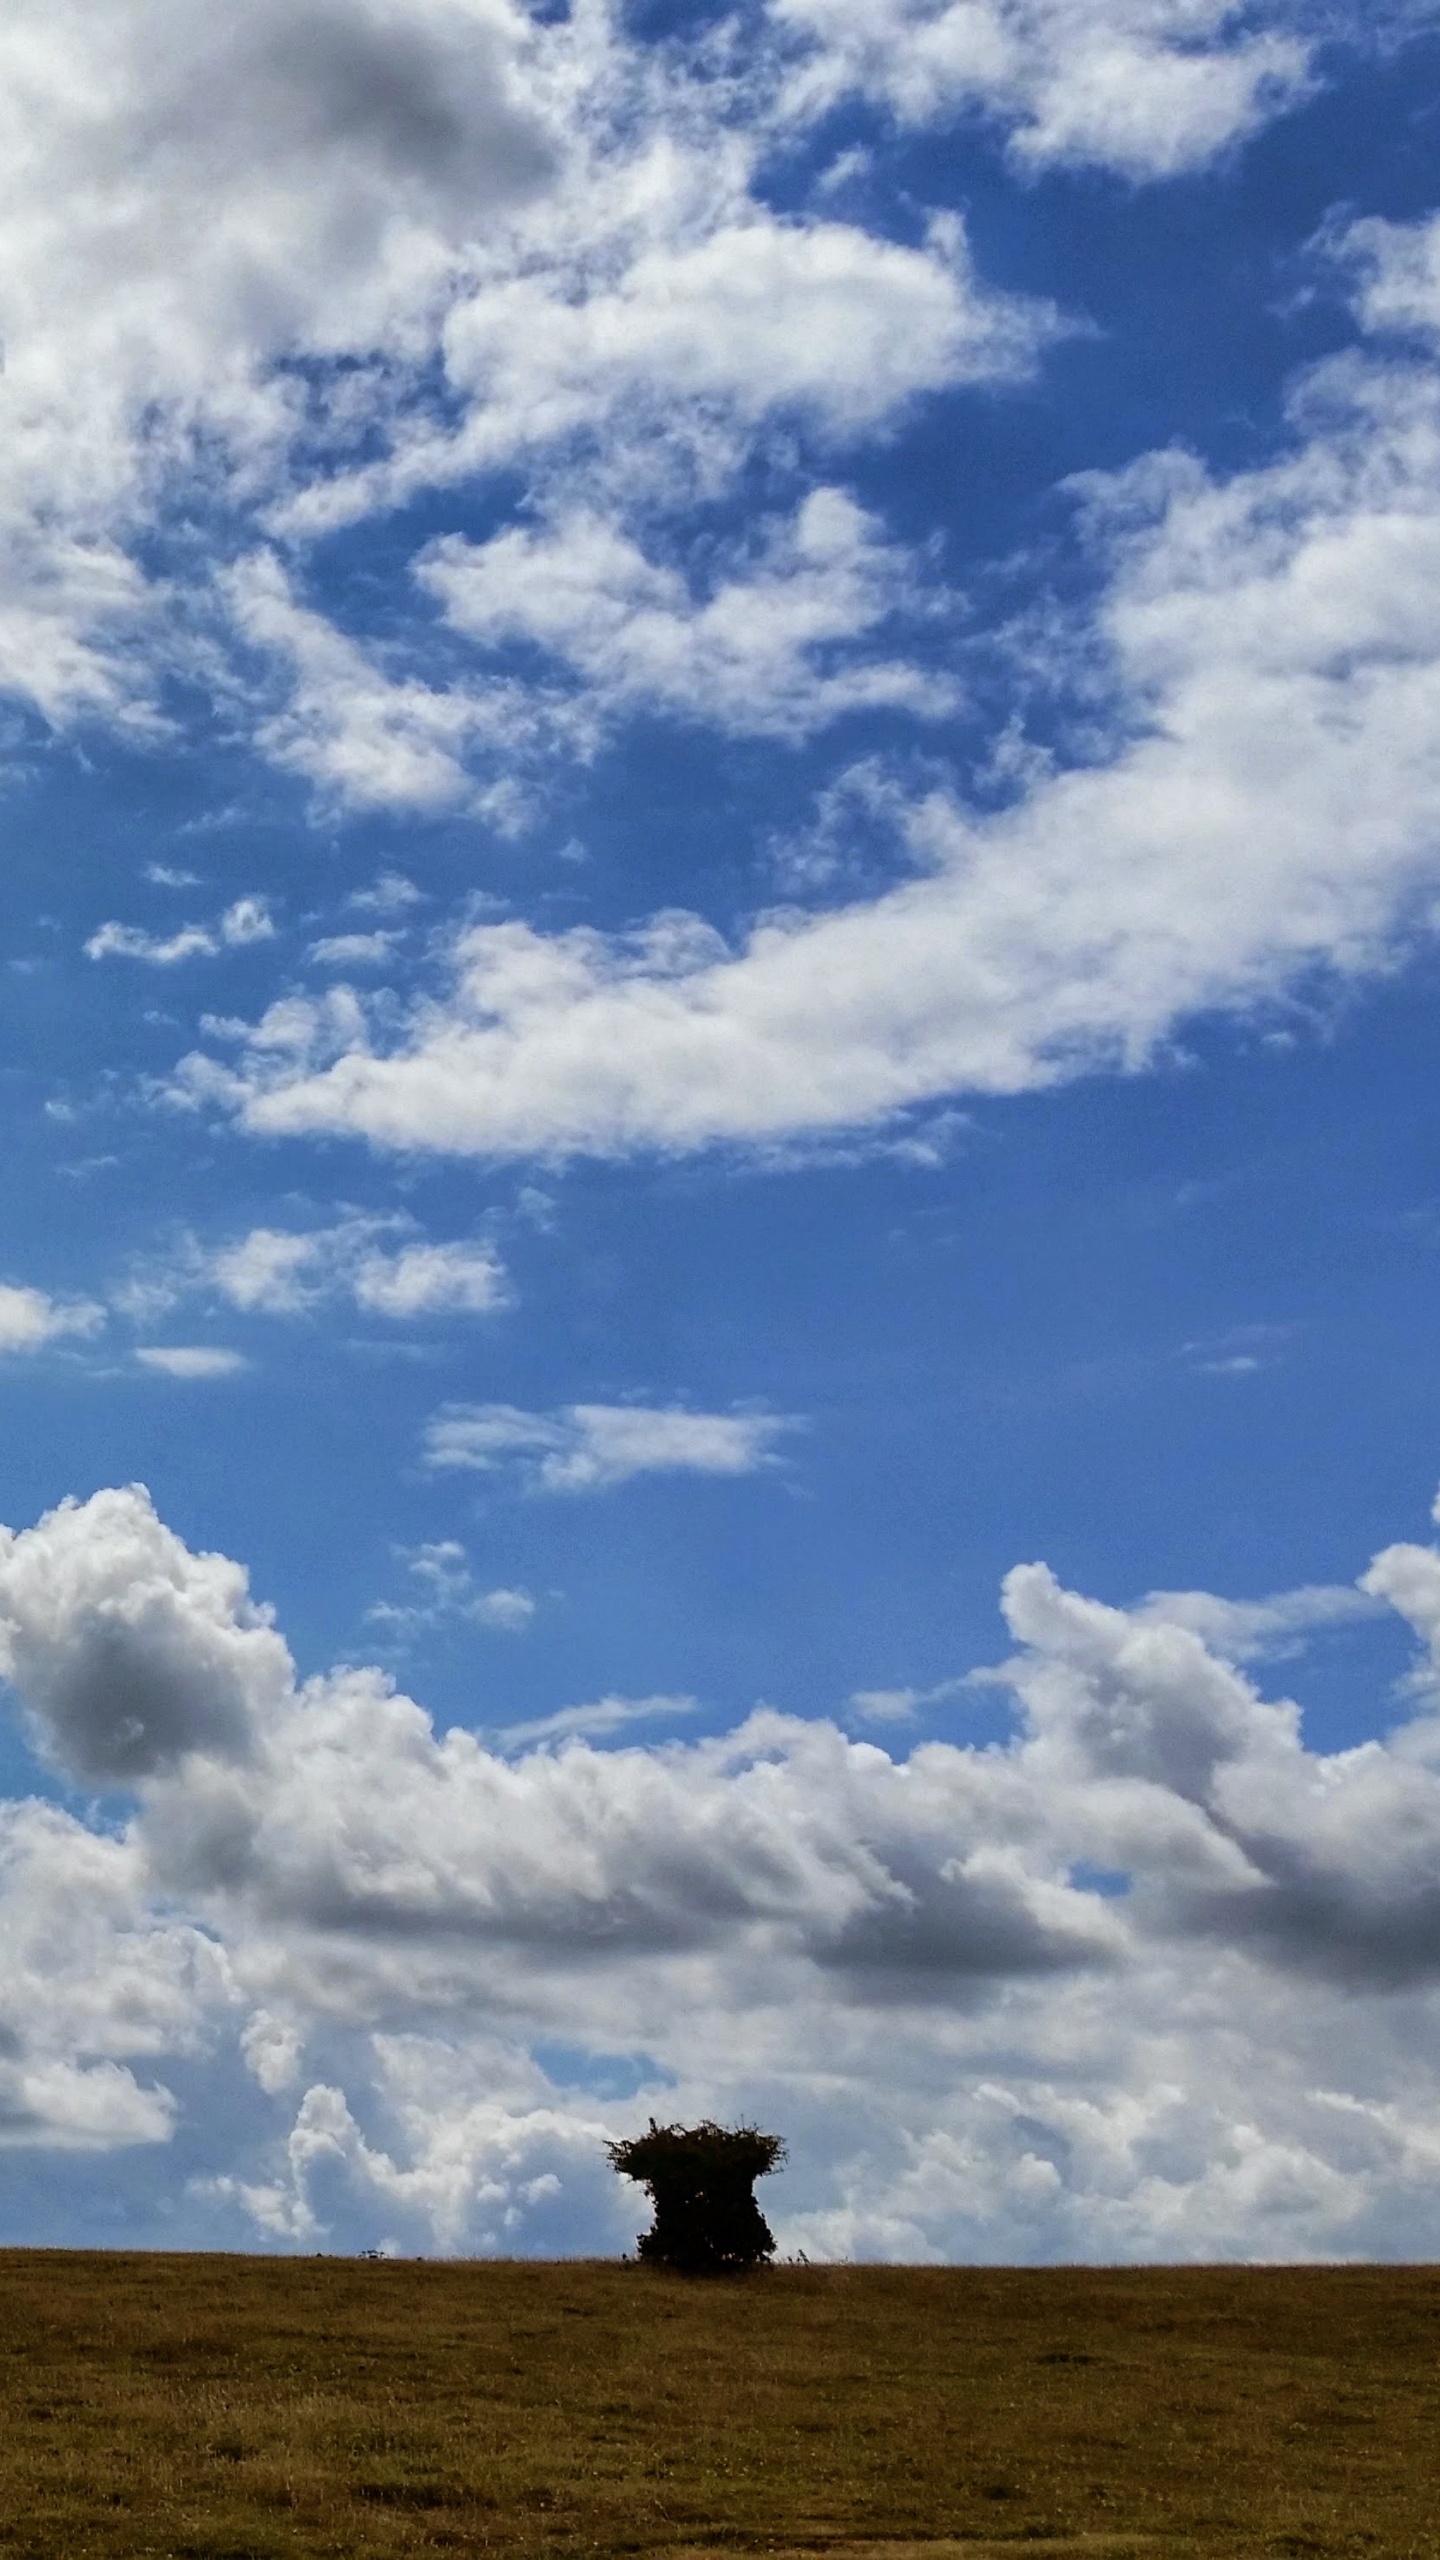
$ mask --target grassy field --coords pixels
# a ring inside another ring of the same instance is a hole
[[[616,2264],[409,2263],[0,2252],[0,2553],[211,2560],[338,2555],[824,2553],[832,2560],[1043,2555],[1440,2555],[1440,2269],[1046,2271],[786,2268],[739,2283],[695,2284]]]

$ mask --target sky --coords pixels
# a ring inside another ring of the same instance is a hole
[[[643,2208],[602,2147],[655,2117],[760,2122],[790,2145],[762,2198],[785,2256],[996,2262],[1440,2257],[1440,1001],[1440,0],[570,0],[10,0],[0,31],[0,1878],[0,2243],[540,2256],[626,2250]]]

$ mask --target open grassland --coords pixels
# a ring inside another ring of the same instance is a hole
[[[409,2263],[0,2252],[0,2550],[70,2560],[278,2560],[278,2555],[581,2554],[826,2553],[830,2560],[954,2560],[1053,2551],[1111,2560],[1170,2555],[1440,2555],[1440,2268],[1061,2270],[786,2268],[736,2283],[691,2283],[621,2264]]]

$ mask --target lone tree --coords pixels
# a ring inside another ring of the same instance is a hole
[[[654,2207],[654,2226],[637,2240],[639,2258],[691,2275],[740,2273],[772,2259],[776,2243],[752,2193],[754,2180],[777,2169],[786,2155],[782,2138],[748,2126],[728,2128],[709,2120],[692,2127],[659,2124],[652,2118],[645,2135],[606,2145],[614,2169],[646,2187]]]

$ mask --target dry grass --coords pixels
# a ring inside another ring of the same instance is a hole
[[[0,2551],[74,2560],[279,2560],[279,2555],[580,2554],[757,2552],[885,2560],[1220,2555],[1439,2555],[1440,2269],[1044,2271],[789,2268],[737,2283],[696,2284],[617,2264],[408,2264],[0,2252]]]

